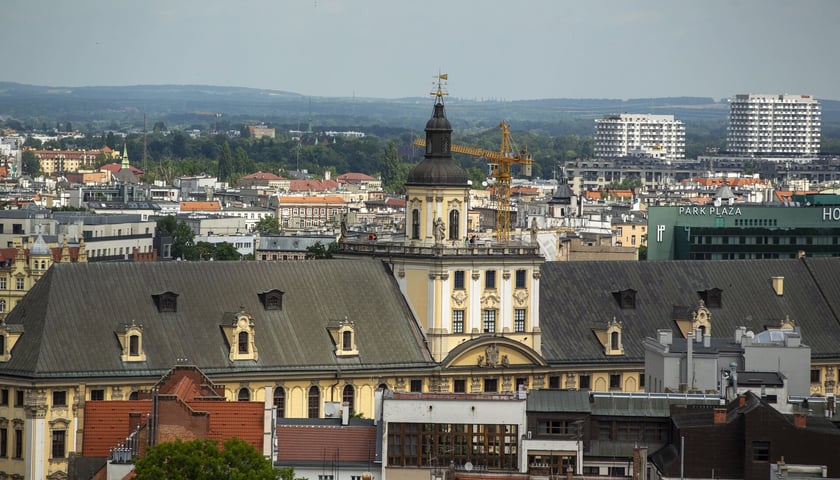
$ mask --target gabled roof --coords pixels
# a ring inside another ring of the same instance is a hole
[[[284,180],[284,177],[268,172],[257,172],[241,177],[241,180]]]
[[[179,203],[180,212],[203,211],[220,211],[221,209],[220,203],[217,201],[183,201]]]
[[[289,190],[292,191],[302,192],[309,191],[328,191],[338,189],[338,182],[333,180],[291,180]]]
[[[349,172],[349,173],[342,174],[337,176],[336,179],[339,183],[356,183],[365,182],[378,181],[378,179],[362,173]]]
[[[680,334],[673,318],[674,308],[693,311],[699,306],[700,292],[715,288],[721,289],[721,308],[710,308],[713,337],[732,337],[737,327],[744,326],[757,333],[766,325],[777,325],[788,315],[801,329],[802,343],[811,347],[812,358],[840,358],[837,346],[840,342],[840,322],[836,312],[840,312],[840,257],[772,260],[732,260],[720,261],[698,260],[622,262],[546,262],[541,266],[540,319],[543,357],[551,364],[582,364],[644,361],[643,339],[656,336],[657,329],[672,329],[676,337]],[[593,328],[601,328],[614,318],[622,324],[622,340],[626,355],[606,357],[603,346],[592,332]],[[636,290],[634,308],[621,308],[613,293],[628,289]],[[771,277],[784,276],[784,296],[777,296],[771,285]]]
[[[25,324],[25,332],[12,350],[10,361],[0,363],[0,375],[33,378],[104,376],[158,376],[169,370],[176,358],[185,358],[208,374],[259,372],[334,372],[339,365],[344,372],[401,368],[426,368],[434,365],[418,326],[393,276],[379,260],[369,259],[303,261],[299,262],[185,262],[55,264],[34,286],[5,320],[10,325]],[[258,361],[231,361],[223,331],[218,327],[226,312],[235,312],[241,309],[253,317]],[[330,321],[345,319],[354,322],[358,357],[336,358],[333,342],[326,328]],[[146,362],[122,362],[117,330],[132,323],[142,327],[142,344]],[[274,289],[283,292],[281,309],[265,309],[259,294]],[[177,294],[175,312],[160,312],[154,295],[166,292]]]

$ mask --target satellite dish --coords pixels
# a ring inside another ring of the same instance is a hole
[[[473,469],[473,464],[470,462],[466,462],[464,465],[464,469],[467,471],[472,471]]]

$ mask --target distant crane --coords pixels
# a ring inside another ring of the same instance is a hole
[[[511,165],[515,163],[521,166],[523,176],[530,176],[533,159],[527,148],[517,151],[513,146],[508,125],[503,121],[498,126],[502,132],[500,151],[494,151],[473,147],[457,145],[451,145],[451,151],[468,155],[487,158],[492,168],[492,176],[496,181],[497,212],[496,239],[501,242],[505,242],[509,240],[511,228],[510,219],[510,212],[511,206],[510,199]],[[414,146],[426,147],[425,139],[418,138],[413,141]]]
[[[217,123],[218,119],[222,117],[222,113],[216,112],[210,112],[200,111],[198,112],[192,112],[192,114],[199,115],[213,116],[214,118],[213,132],[211,133],[215,133],[218,131],[217,127]]]

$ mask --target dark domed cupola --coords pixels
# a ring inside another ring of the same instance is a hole
[[[409,171],[406,185],[440,185],[463,186],[467,185],[467,176],[466,171],[456,164],[451,156],[451,139],[452,127],[445,114],[443,99],[444,95],[439,85],[432,117],[427,121],[425,129],[426,135],[426,143],[424,159]]]

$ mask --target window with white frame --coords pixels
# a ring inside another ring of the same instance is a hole
[[[453,333],[464,333],[464,310],[453,310],[452,315],[452,329]]]
[[[486,309],[482,311],[483,329],[484,333],[494,333],[496,329],[496,310]]]
[[[526,310],[524,309],[514,309],[514,332],[525,332],[525,328]]]

